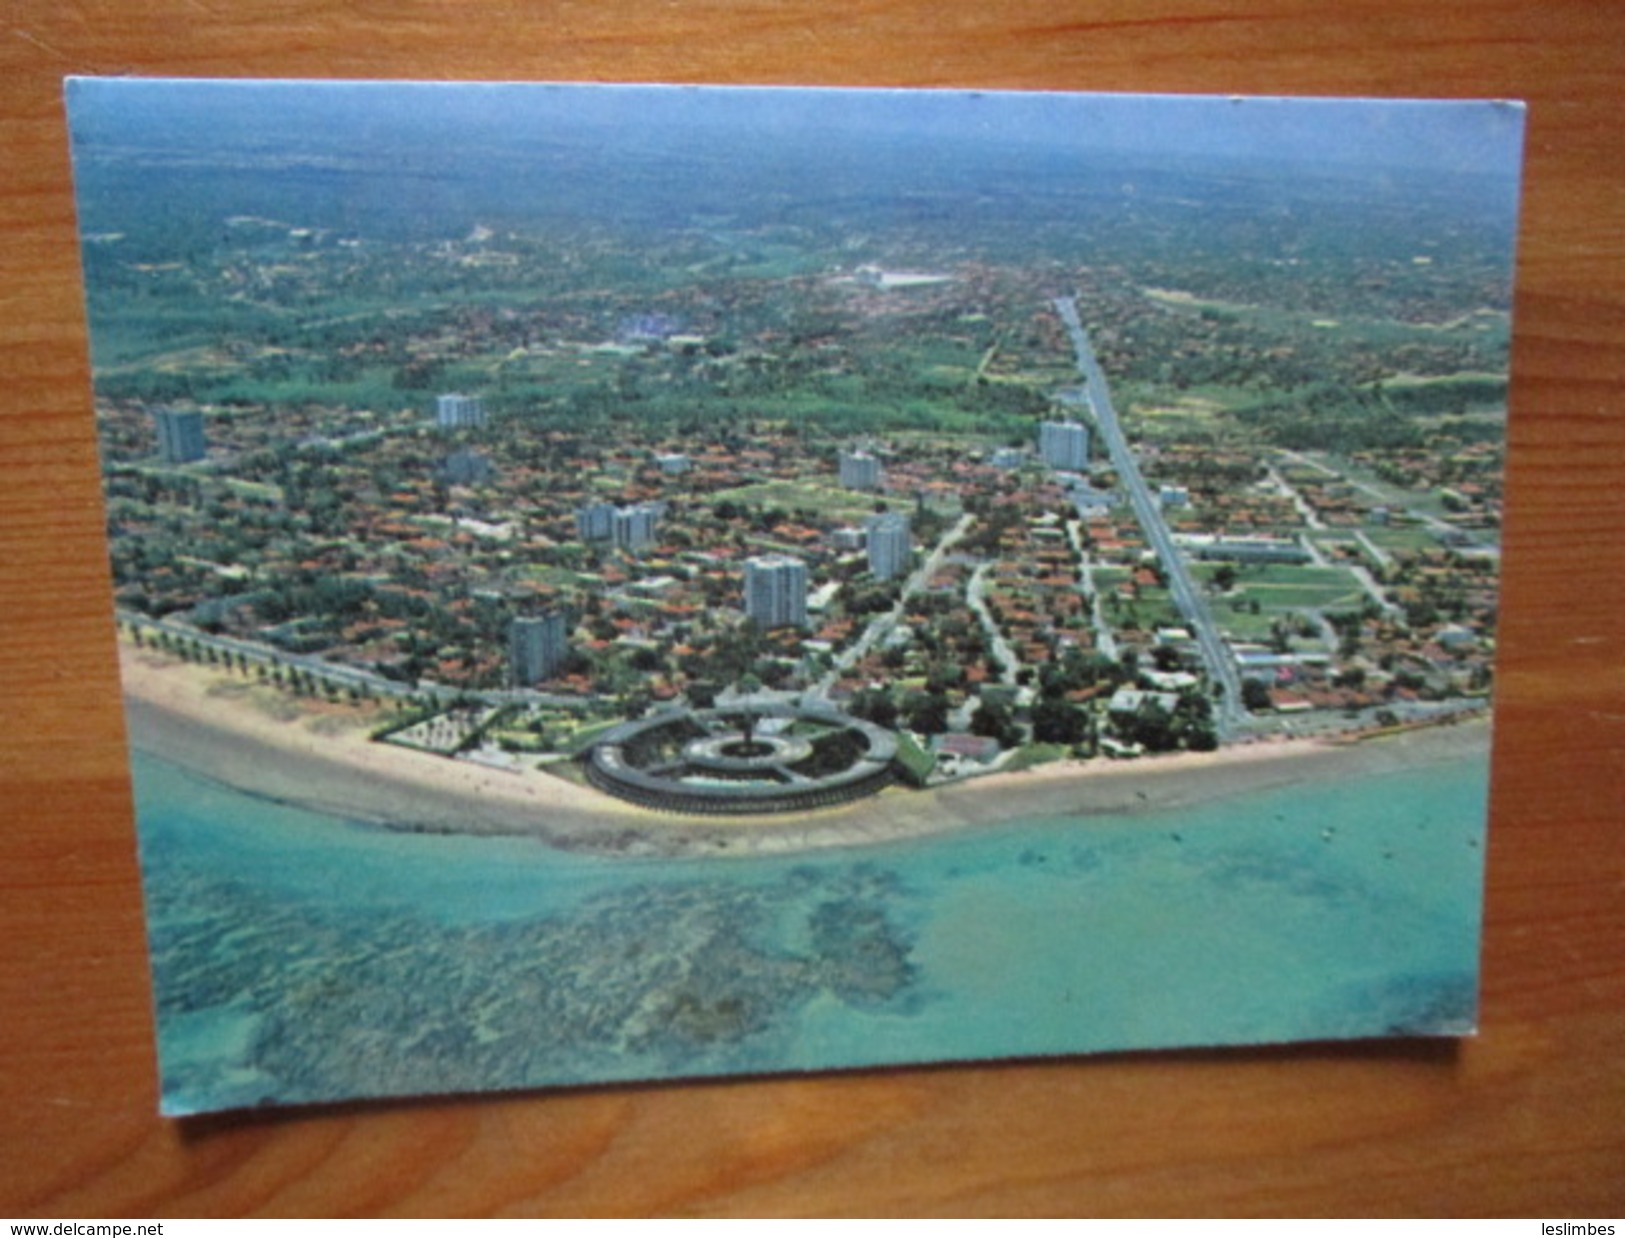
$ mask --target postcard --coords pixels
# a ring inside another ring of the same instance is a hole
[[[1475,1030],[1513,271],[1524,110],[1515,103],[605,85],[72,79],[68,93],[106,511],[150,947],[162,1105],[167,1114],[331,1100],[1193,1046],[1467,1033]]]

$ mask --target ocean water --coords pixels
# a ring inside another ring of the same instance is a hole
[[[778,857],[651,860],[566,854],[529,840],[396,834],[244,795],[150,756],[134,757],[166,1113],[373,1096],[1091,1051],[1471,1031],[1476,1011],[1487,758],[1338,784],[1314,783],[1160,813],[1036,819],[897,844]]]

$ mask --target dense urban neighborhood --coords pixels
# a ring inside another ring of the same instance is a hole
[[[1447,318],[1404,289],[1423,259],[1367,274],[1362,295],[1386,287],[1386,319],[1270,307],[1200,293],[1129,281],[1122,270],[978,263],[820,265],[769,235],[730,241],[745,256],[687,255],[687,279],[585,281],[519,302],[513,287],[564,279],[530,239],[479,229],[460,242],[382,244],[259,218],[234,218],[223,246],[195,264],[128,262],[117,236],[88,239],[112,314],[166,297],[200,300],[219,311],[209,342],[121,341],[98,356],[99,408],[117,602],[130,639],[301,694],[380,706],[380,735],[426,749],[513,765],[580,753],[604,728],[656,712],[755,700],[818,705],[900,733],[900,763],[917,782],[1067,756],[1120,758],[1291,733],[1395,727],[1486,703],[1495,638],[1506,318],[1498,296]],[[399,306],[363,308],[405,276],[433,290]],[[632,263],[605,243],[576,267]]]

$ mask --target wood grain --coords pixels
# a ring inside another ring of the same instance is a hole
[[[0,1214],[62,1217],[302,1214],[1497,1214],[1576,1218],[1625,1212],[1625,879],[1620,839],[1625,761],[1625,385],[1625,182],[1618,164],[1625,7],[1588,1],[1312,0],[754,0],[563,0],[531,8],[492,2],[257,0],[11,0],[0,40],[0,624]],[[1459,1046],[1397,1043],[1115,1057],[567,1092],[176,1122],[156,1118],[142,927],[111,634],[60,83],[66,73],[600,79],[1287,93],[1522,97],[1532,104],[1515,346],[1514,417],[1481,1037]]]

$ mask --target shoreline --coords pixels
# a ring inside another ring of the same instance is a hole
[[[1013,773],[999,772],[923,790],[895,787],[849,803],[792,815],[712,817],[660,813],[540,772],[516,773],[370,741],[371,722],[355,708],[296,702],[244,679],[121,643],[120,655],[129,746],[252,795],[396,831],[528,837],[562,850],[633,856],[750,855],[881,844],[1034,818],[1145,813],[1328,777],[1386,773],[1447,761],[1489,750],[1490,721],[1483,717],[1354,741],[1299,739],[1255,742],[1206,753],[1177,753],[1125,761],[1060,761]]]

